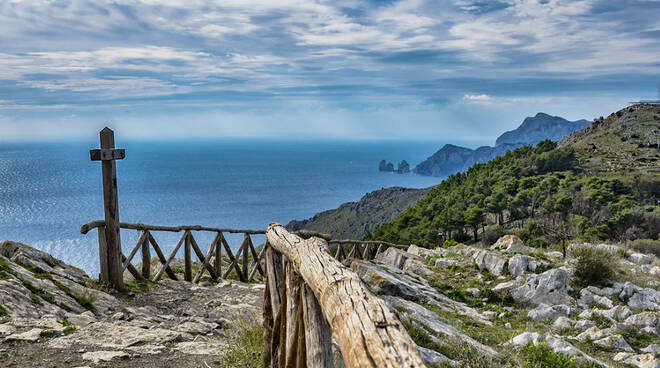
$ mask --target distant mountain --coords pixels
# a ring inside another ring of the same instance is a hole
[[[427,195],[430,189],[414,189],[398,187],[393,187],[377,190],[367,194],[357,202],[348,202],[335,209],[321,212],[311,218],[299,221],[295,220],[286,225],[287,229],[294,231],[304,229],[330,233],[334,239],[360,239],[376,227],[392,220],[404,212],[409,206],[413,206],[416,202]]]
[[[517,129],[505,132],[496,139],[496,146],[507,144],[535,144],[543,140],[547,139],[558,141],[566,135],[582,129],[590,125],[590,121],[584,119],[576,121],[569,121],[563,118],[542,113],[538,113],[533,117],[527,117]]]
[[[496,139],[496,147],[486,146],[480,147],[475,150],[450,144],[445,145],[437,152],[415,167],[414,172],[420,175],[444,177],[467,169],[477,163],[485,163],[495,157],[503,155],[508,151],[526,145],[535,144],[545,139],[557,141],[566,135],[589,126],[591,124],[588,120],[569,121],[563,118],[542,113],[538,113],[535,117],[526,117],[522,123],[517,129],[506,132]]]

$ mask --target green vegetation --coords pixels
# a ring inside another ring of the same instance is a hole
[[[636,239],[629,245],[632,249],[638,252],[650,254],[654,254],[655,256],[660,257],[660,240],[646,239]]]
[[[545,247],[555,243],[561,245],[565,255],[567,241],[574,240],[622,240],[643,237],[656,240],[660,231],[660,206],[646,205],[654,194],[626,177],[594,177],[583,172],[576,152],[571,148],[558,148],[556,143],[546,140],[533,147],[522,147],[484,164],[477,164],[464,173],[454,174],[432,189],[427,196],[394,220],[375,229],[368,239],[382,239],[398,243],[412,243],[438,247],[449,240],[466,242],[472,238],[481,240],[488,244],[505,232],[516,232],[528,245]]]
[[[612,254],[605,250],[588,247],[578,247],[572,250],[572,256],[576,259],[575,266],[574,279],[578,285],[585,287],[589,285],[604,285],[609,281],[614,279],[617,272],[617,258]]]
[[[558,353],[554,353],[548,346],[543,344],[535,345],[531,343],[524,347],[521,353],[521,357],[523,358],[523,367],[528,368],[595,368],[599,366],[594,363],[589,363],[581,362],[574,357],[565,355]]]
[[[242,318],[235,321],[236,328],[232,330],[231,334],[228,338],[227,352],[223,357],[219,368],[231,368],[236,367],[255,368],[259,368],[263,366],[263,350],[264,346],[263,335],[264,331],[259,318]]]

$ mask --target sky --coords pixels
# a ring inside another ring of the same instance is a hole
[[[636,99],[658,98],[660,79],[660,0],[503,0],[497,1],[443,0],[228,0],[224,1],[172,0],[0,0],[0,142],[87,139],[107,124],[123,139],[205,139],[221,137],[251,137],[282,139],[382,139],[451,141],[472,146],[491,143],[504,131],[517,127],[525,117],[541,111],[573,120],[608,115]]]

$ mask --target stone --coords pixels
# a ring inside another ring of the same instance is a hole
[[[553,352],[575,357],[578,359],[603,366],[608,367],[606,364],[589,356],[569,343],[560,338],[549,333],[541,335],[535,332],[526,332],[514,337],[509,343],[518,347],[523,347],[530,343],[537,345],[540,343],[545,343]]]
[[[624,284],[618,283],[613,283],[611,286],[603,288],[599,288],[595,286],[588,286],[586,289],[592,293],[597,295],[604,296],[612,297],[612,296],[620,294],[623,289]]]
[[[638,264],[644,265],[651,264],[653,261],[653,257],[650,256],[645,254],[639,253],[632,253],[628,258],[629,261]]]
[[[535,308],[529,311],[528,315],[532,320],[537,321],[554,320],[560,317],[567,317],[575,312],[573,308],[567,305],[562,304],[558,305],[554,305],[540,304]]]
[[[555,260],[560,260],[564,257],[563,256],[562,252],[556,251],[546,252],[546,256]]]
[[[16,331],[16,327],[6,324],[0,324],[0,337],[5,337],[14,334]]]
[[[154,344],[164,344],[178,340],[182,337],[182,333],[161,328],[153,327],[149,329],[142,328],[131,325],[130,322],[96,322],[77,330],[76,333],[56,338],[49,341],[47,346],[57,349],[63,349],[73,346],[94,346],[109,349],[124,349],[132,346]]]
[[[660,344],[649,344],[647,347],[640,349],[641,351],[652,354],[657,357],[660,356]]]
[[[660,335],[660,312],[654,311],[656,312],[643,312],[629,316],[625,321],[626,324],[639,328],[648,328],[656,334]]]
[[[631,310],[626,306],[622,306],[618,305],[607,310],[599,312],[604,316],[610,319],[618,321],[623,321],[633,314]]]
[[[521,277],[516,278],[516,279],[498,284],[492,288],[492,291],[499,292],[506,292],[510,291],[515,288],[518,287],[524,283],[524,281]]]
[[[590,320],[578,320],[575,324],[575,326],[574,326],[577,330],[584,331],[588,329],[596,326],[596,324],[594,321]]]
[[[408,273],[424,277],[431,277],[435,275],[435,272],[429,269],[426,263],[418,259],[414,258],[408,258],[405,262],[402,270]]]
[[[648,353],[635,355],[627,353],[619,353],[614,356],[613,360],[619,362],[627,364],[640,368],[660,368],[660,362],[657,358],[656,360],[653,355]]]
[[[532,250],[525,246],[522,240],[518,236],[514,235],[504,235],[497,240],[496,243],[491,246],[490,250],[502,250],[507,253],[517,253],[515,252],[524,253],[528,253]]]
[[[512,329],[512,327],[511,323],[508,322],[504,324],[504,327],[508,329]]]
[[[126,353],[121,351],[97,351],[93,352],[87,352],[82,355],[82,360],[91,360],[94,364],[98,364],[101,362],[108,362],[116,358],[126,358],[130,356]]]
[[[420,247],[414,244],[412,244],[408,247],[407,251],[408,253],[421,257],[431,257],[437,254],[434,250],[429,249]]]
[[[454,259],[442,258],[438,258],[435,260],[434,267],[439,268],[443,267],[447,267],[458,264],[458,261]]]
[[[193,334],[205,334],[217,328],[218,328],[218,324],[211,322],[205,321],[201,319],[196,319],[194,320],[186,321],[180,324],[174,328],[176,331]]]
[[[188,342],[180,342],[175,345],[174,350],[176,350],[186,354],[197,355],[211,355],[220,356],[226,353],[227,349],[227,345],[223,343],[212,341],[192,341]]]
[[[660,310],[660,292],[656,290],[648,288],[640,289],[629,298],[627,304],[632,310]]]
[[[580,291],[580,297],[577,302],[580,306],[584,308],[588,308],[594,306],[594,305],[599,306],[605,308],[613,308],[613,302],[609,298],[595,294],[590,291],[586,288],[585,288]]]
[[[504,266],[506,262],[506,259],[499,257],[495,252],[491,252],[486,250],[480,250],[475,252],[472,257],[475,262],[477,266],[480,270],[488,270],[491,274],[498,275],[498,276],[503,274]]]
[[[70,313],[66,313],[65,317],[68,322],[73,324],[78,327],[84,327],[88,325],[97,321],[97,320],[93,313],[89,311],[80,314]]]
[[[597,345],[612,349],[619,351],[634,352],[632,348],[621,335],[612,335],[592,342]]]
[[[10,335],[5,338],[6,341],[23,341],[34,342],[38,341],[41,336],[43,329],[38,328],[34,328],[30,330],[22,333],[14,334]]]
[[[521,275],[527,272],[529,263],[533,258],[529,256],[525,255],[515,255],[509,259],[508,264],[508,270],[510,274],[515,275]]]
[[[575,322],[567,317],[563,316],[559,316],[554,322],[552,326],[552,329],[559,331],[571,328],[574,326]]]
[[[439,366],[443,364],[448,364],[455,367],[459,367],[460,365],[459,363],[446,357],[446,356],[440,353],[433,350],[418,346],[418,349],[423,360],[426,365],[431,366]]]
[[[619,298],[623,300],[627,300],[635,294],[639,289],[637,286],[629,282],[626,282],[623,286],[621,291],[619,295]]]
[[[466,291],[467,292],[471,294],[472,296],[477,297],[481,296],[481,291],[477,288],[467,288]]]
[[[563,268],[548,270],[541,274],[530,276],[526,283],[521,286],[511,290],[511,295],[518,304],[534,307],[544,303],[551,305],[573,303],[574,299],[568,295],[570,288],[568,284],[568,272]]]
[[[533,332],[525,332],[513,337],[510,341],[510,343],[515,346],[522,347],[526,346],[527,345],[532,341],[535,345],[538,341],[540,336],[539,333]]]
[[[375,258],[376,261],[393,266],[399,269],[403,269],[403,267],[407,260],[410,255],[406,252],[394,247],[391,247],[382,252],[377,256]]]
[[[592,326],[594,327],[589,328],[575,337],[581,341],[587,340],[587,338],[593,341],[601,339],[605,337],[606,335],[606,331],[600,329],[596,326]]]

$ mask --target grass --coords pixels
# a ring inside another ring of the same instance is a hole
[[[531,341],[527,346],[525,346],[519,354],[523,361],[523,367],[528,368],[595,368],[599,366],[594,363],[588,363],[577,360],[575,357],[553,352],[547,345],[543,344],[534,345]]]
[[[225,368],[243,367],[246,368],[260,368],[263,366],[264,330],[259,318],[239,318],[234,323],[235,327],[228,337],[228,344],[227,353],[223,356],[219,368]]]
[[[589,319],[595,323],[599,329],[602,329],[607,328],[612,326],[612,321],[606,317],[601,314],[597,313],[593,313]]]

